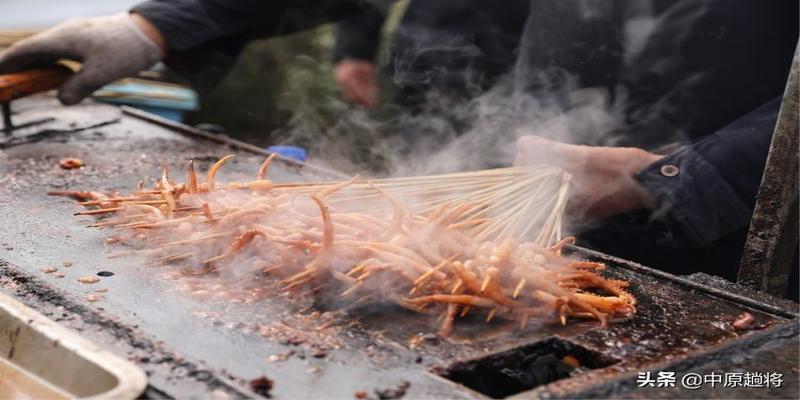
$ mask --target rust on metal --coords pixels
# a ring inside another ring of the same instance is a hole
[[[800,81],[798,67],[798,52],[796,50],[768,156],[762,181],[757,195],[756,202],[742,257],[737,280],[741,284],[779,296],[786,294],[790,272],[796,252],[798,241],[798,153],[800,152],[798,144],[798,96],[800,92]]]

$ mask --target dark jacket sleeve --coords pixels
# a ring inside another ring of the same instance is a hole
[[[374,61],[379,48],[381,36],[381,31],[386,18],[387,10],[381,8],[376,6],[365,9],[360,15],[343,20],[337,24],[335,32],[335,43],[332,56],[334,63],[345,59],[355,59],[369,61]]]
[[[671,227],[677,239],[689,245],[700,246],[708,245],[723,236],[743,228],[749,223],[760,183],[780,105],[780,99],[775,99],[713,134],[684,147],[642,170],[637,175],[637,179],[658,198],[661,209],[657,218],[662,219]]]
[[[131,11],[140,14],[158,28],[165,38],[169,53],[166,64],[202,90],[214,85],[227,72],[246,43],[251,40],[288,34],[311,28],[324,23],[337,21],[356,15],[373,6],[367,0],[149,0],[135,6]]]

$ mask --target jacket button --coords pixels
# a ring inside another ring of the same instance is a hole
[[[672,164],[664,164],[660,169],[660,173],[664,176],[669,177],[673,177],[678,175],[680,171],[678,167]]]

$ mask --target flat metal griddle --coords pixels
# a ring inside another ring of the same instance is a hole
[[[46,191],[92,189],[129,191],[141,177],[159,176],[161,162],[167,162],[174,174],[182,173],[187,160],[194,159],[201,171],[222,155],[233,152],[238,156],[220,171],[220,180],[249,180],[264,157],[227,149],[219,144],[191,139],[159,126],[123,114],[115,107],[91,103],[64,110],[51,99],[41,97],[19,102],[20,118],[42,114],[56,117],[52,124],[35,128],[65,131],[109,121],[106,125],[69,134],[52,135],[34,143],[10,147],[0,153],[0,289],[139,364],[149,375],[149,397],[208,397],[213,391],[235,396],[258,396],[248,382],[263,375],[275,382],[270,395],[276,398],[351,398],[360,390],[372,397],[405,395],[409,398],[481,398],[485,393],[501,396],[491,379],[477,385],[474,374],[509,366],[534,353],[570,354],[596,369],[515,394],[519,397],[793,397],[798,391],[798,325],[796,304],[748,293],[735,286],[699,275],[690,281],[577,247],[572,252],[608,263],[611,274],[630,281],[639,302],[637,316],[600,330],[594,322],[571,321],[566,327],[533,324],[524,331],[495,321],[488,325],[479,318],[459,322],[454,336],[446,341],[435,338],[433,319],[387,306],[361,307],[338,313],[309,301],[274,296],[248,305],[199,299],[177,292],[178,283],[163,278],[164,268],[145,268],[136,257],[107,258],[120,248],[104,244],[107,232],[84,227],[92,220],[72,217],[79,208],[71,199],[46,196]],[[695,390],[637,388],[637,371],[783,372],[785,381],[781,389],[727,389],[718,387]],[[274,181],[326,178],[291,166],[278,164],[270,173]],[[763,329],[736,333],[730,323],[745,310],[751,312]],[[61,170],[58,159],[69,156],[82,158],[87,166],[80,170]],[[77,278],[104,271],[115,273],[92,285],[78,283]],[[84,297],[98,288],[108,288],[101,302],[88,302]],[[64,278],[41,272],[45,266],[58,267]]]

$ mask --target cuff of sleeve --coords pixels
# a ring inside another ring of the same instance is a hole
[[[164,1],[149,0],[135,6],[129,11],[140,14],[156,27],[163,35],[169,50],[165,63],[171,70],[187,80],[198,91],[207,92],[221,80],[233,65],[239,53],[246,43],[246,37],[242,35],[221,35],[206,23],[209,19],[188,8],[192,2],[176,2],[172,4]]]
[[[168,49],[181,51],[190,49],[213,37],[209,32],[212,28],[207,26],[203,26],[202,22],[198,16],[193,16],[192,13],[182,9],[180,4],[171,6],[162,2],[152,0],[143,2],[134,6],[130,11],[141,15],[157,28],[161,32],[165,39]]]
[[[748,223],[752,212],[742,201],[713,165],[707,161],[691,147],[687,146],[640,171],[636,176],[640,183],[658,199],[659,208],[656,214],[658,218],[666,219],[669,224],[678,229],[674,233],[682,240],[692,245],[701,246],[708,245],[723,236],[741,228]]]

